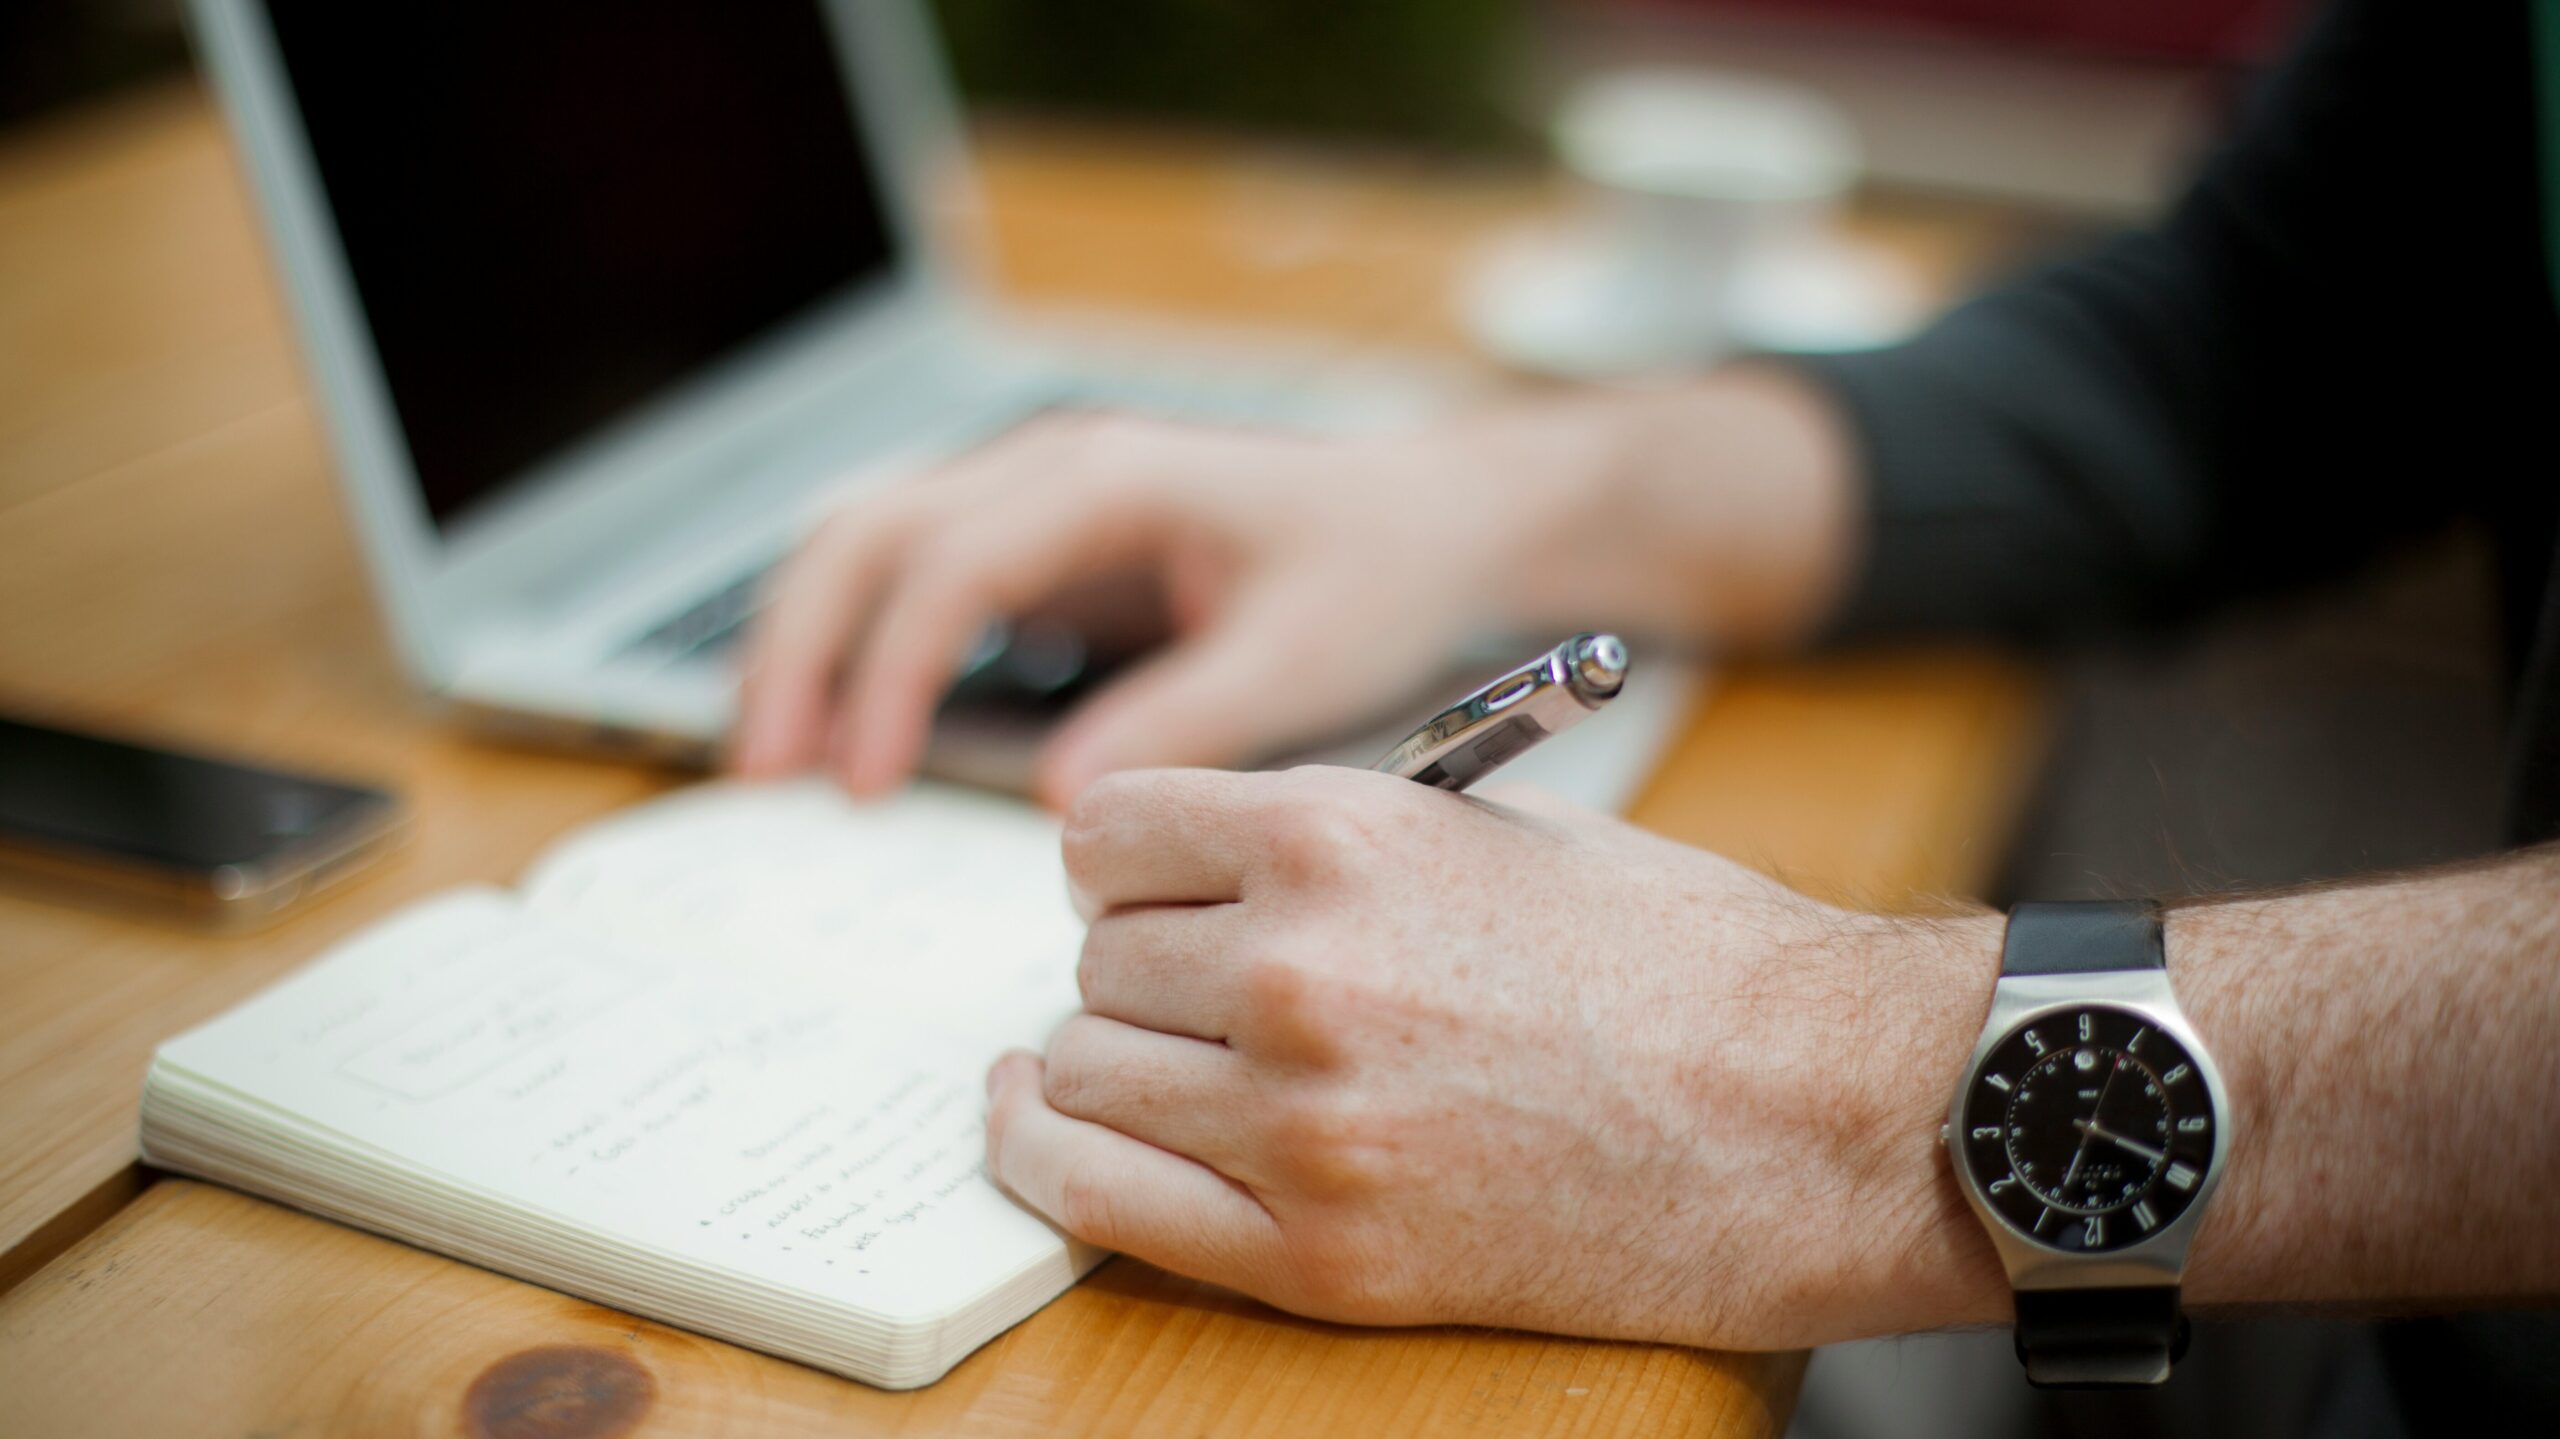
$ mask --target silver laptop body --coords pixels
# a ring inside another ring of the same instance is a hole
[[[734,689],[727,651],[751,611],[760,576],[830,502],[858,486],[886,483],[1061,401],[1242,421],[1352,430],[1409,421],[1443,391],[1431,377],[1353,361],[1314,383],[1301,369],[1072,360],[983,312],[927,219],[926,195],[966,180],[954,106],[926,20],[909,0],[630,6],[596,0],[371,7],[338,0],[191,0],[195,30],[253,184],[328,422],[338,469],[386,617],[412,676],[473,716],[541,733],[701,759],[729,724]],[[1661,717],[1585,727],[1636,749],[1607,767],[1640,775],[1680,708],[1667,694]]]

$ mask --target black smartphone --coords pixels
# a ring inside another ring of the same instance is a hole
[[[400,831],[400,808],[390,792],[362,784],[284,772],[212,755],[182,752],[0,716],[0,868],[22,888],[81,898],[115,897],[231,927],[259,922],[346,876],[385,850]]]

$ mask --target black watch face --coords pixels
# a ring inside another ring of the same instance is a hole
[[[2052,1248],[2070,1252],[2100,1252],[2130,1247],[2175,1221],[2192,1204],[2210,1165],[2218,1119],[2192,1056],[2175,1038],[2135,1012],[2097,1005],[2048,1013],[2017,1027],[1995,1045],[1973,1079],[1955,1141],[1980,1190],[2016,1231]]]

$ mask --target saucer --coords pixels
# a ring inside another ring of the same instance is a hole
[[[1720,295],[1685,293],[1684,277],[1643,261],[1599,226],[1584,224],[1534,226],[1497,238],[1461,279],[1456,297],[1460,320],[1485,353],[1530,373],[1577,379],[1625,377],[1689,370],[1742,353],[1800,353],[1874,348],[1903,339],[1928,317],[1925,293],[1916,276],[1893,256],[1835,231],[1819,230],[1764,244],[1737,260]]]

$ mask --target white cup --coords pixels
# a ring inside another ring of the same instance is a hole
[[[1702,70],[1650,69],[1621,72],[1589,83],[1573,95],[1555,122],[1555,139],[1563,161],[1615,211],[1620,261],[1631,284],[1698,346],[1715,349],[1734,276],[1747,255],[1822,232],[1858,176],[1861,158],[1854,131],[1832,106],[1809,91],[1769,80]]]
[[[1592,194],[1588,215],[1564,237],[1551,235],[1497,259],[1477,280],[1467,306],[1490,347],[1532,368],[1595,375],[1697,363],[1730,349],[1737,285],[1749,264],[1799,245],[1822,243],[1840,202],[1860,176],[1861,156],[1854,129],[1834,107],[1815,93],[1776,81],[1703,68],[1638,68],[1603,75],[1572,91],[1553,124],[1558,157]]]

